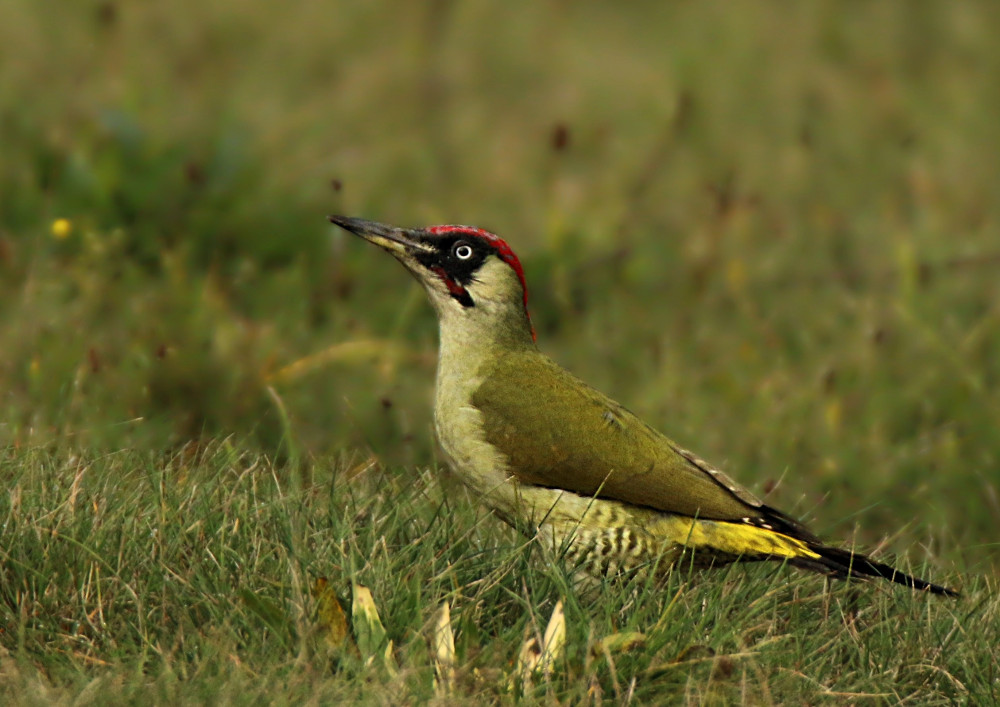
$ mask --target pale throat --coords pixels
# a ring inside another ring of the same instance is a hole
[[[523,312],[505,311],[509,307],[502,307],[500,311],[493,311],[492,303],[481,303],[471,308],[448,307],[440,313],[439,336],[439,373],[449,371],[454,367],[460,375],[474,375],[481,365],[492,361],[507,352],[534,346],[530,332],[530,326],[525,320]]]
[[[439,317],[441,350],[443,354],[454,352],[472,360],[478,355],[496,355],[498,346],[501,350],[517,349],[534,345],[530,321],[524,307],[524,292],[517,276],[508,264],[492,258],[485,262],[476,274],[474,281],[465,286],[472,302],[472,306],[463,306],[460,301],[438,288],[431,292],[431,298]]]

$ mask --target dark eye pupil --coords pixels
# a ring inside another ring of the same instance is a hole
[[[466,244],[462,243],[456,245],[454,249],[455,255],[461,259],[468,259],[472,254],[472,250],[470,246]]]

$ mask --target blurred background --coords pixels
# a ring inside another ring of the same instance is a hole
[[[325,464],[353,463],[377,454],[392,474],[437,461],[429,413],[437,342],[434,316],[417,286],[391,258],[326,224],[327,213],[341,213],[407,226],[462,222],[488,228],[506,238],[524,262],[541,350],[822,532],[874,544],[902,525],[922,538],[943,538],[956,564],[998,566],[1000,420],[1000,81],[1000,5],[993,2],[763,3],[757,2],[507,3],[179,0],[172,2],[1,0],[0,31],[0,443],[11,449],[49,447],[92,454],[128,447],[160,453],[220,437],[279,458],[294,446]]]

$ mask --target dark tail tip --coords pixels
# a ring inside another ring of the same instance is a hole
[[[850,576],[870,578],[880,578],[918,590],[950,597],[960,597],[959,592],[906,574],[886,564],[877,562],[861,554],[835,548],[811,544],[810,549],[820,555],[820,559],[803,561],[800,565],[813,569],[817,569],[837,578],[846,578]]]

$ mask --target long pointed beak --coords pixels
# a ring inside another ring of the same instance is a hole
[[[329,215],[328,220],[332,223],[367,240],[391,253],[401,255],[411,254],[415,250],[429,252],[434,251],[433,247],[414,238],[407,230],[368,220],[335,215]]]

